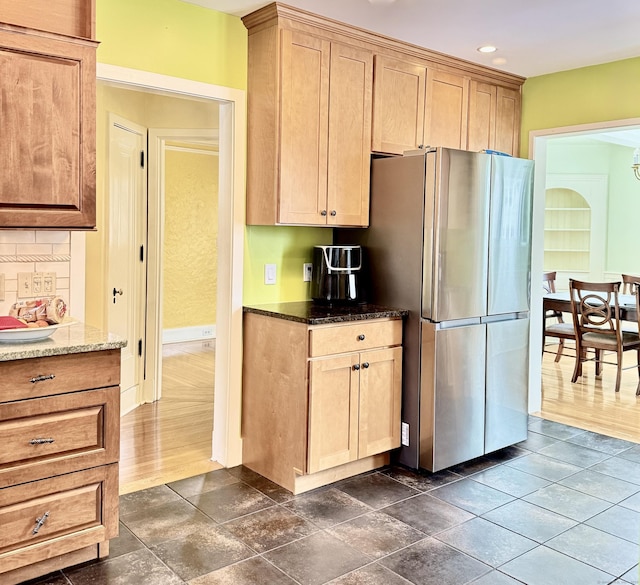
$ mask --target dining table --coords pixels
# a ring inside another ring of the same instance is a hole
[[[559,291],[552,293],[547,293],[543,295],[543,316],[548,311],[558,311],[566,313],[571,313],[570,291]],[[636,297],[632,294],[618,294],[618,304],[620,311],[620,319],[625,321],[638,322],[638,318],[636,306]]]

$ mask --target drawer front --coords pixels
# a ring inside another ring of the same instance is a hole
[[[119,450],[119,387],[108,388],[0,404],[0,461],[0,487],[21,483],[56,474],[65,473],[117,461]]]
[[[118,500],[118,477],[117,464],[113,464],[16,486],[0,489],[0,573],[5,572],[89,545],[107,540],[118,534],[117,504]]]
[[[0,402],[6,402],[89,389],[119,385],[120,369],[120,349],[72,354],[57,356],[0,362],[0,375],[2,379],[0,386]]]
[[[399,345],[402,343],[402,320],[398,319],[390,320],[389,319],[378,320],[360,321],[353,323],[331,326],[326,326],[310,329],[310,357],[314,357],[342,353],[360,351],[374,348]]]

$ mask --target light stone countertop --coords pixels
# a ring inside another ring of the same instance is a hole
[[[104,332],[94,327],[79,322],[58,329],[50,336],[44,339],[35,341],[9,342],[0,342],[0,361],[7,361],[32,358],[115,349],[125,347],[127,342],[115,334]]]

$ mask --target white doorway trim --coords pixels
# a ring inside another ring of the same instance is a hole
[[[165,154],[167,141],[211,143],[218,146],[219,133],[217,129],[202,130],[198,129],[160,129],[150,128],[148,133],[149,169],[148,226],[148,292],[147,351],[146,368],[147,374],[143,397],[145,402],[152,402],[161,398],[162,363],[161,357],[163,338],[163,322],[162,318],[163,296],[163,269],[161,259],[163,254],[165,207]],[[216,151],[215,156],[220,154]]]
[[[535,160],[532,238],[531,279],[531,302],[529,402],[529,412],[539,412],[542,404],[541,387],[541,375],[542,319],[542,296],[543,292],[540,279],[535,276],[543,273],[544,236],[544,214],[547,168],[547,143],[549,139],[561,137],[587,135],[607,130],[640,127],[640,117],[631,119],[617,120],[529,131],[529,158]]]
[[[104,81],[129,85],[133,87],[218,101],[220,106],[219,125],[220,152],[219,235],[218,299],[213,441],[212,458],[228,468],[242,463],[242,446],[240,434],[242,359],[242,292],[245,209],[246,127],[246,96],[244,91],[132,69],[97,63],[97,78]]]

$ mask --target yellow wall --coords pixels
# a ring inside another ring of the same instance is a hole
[[[218,155],[184,151],[167,150],[165,154],[165,217],[163,249],[163,328],[167,329],[216,324],[217,256],[218,213]]]
[[[177,0],[96,0],[96,37],[101,42],[97,55],[98,62],[136,69],[238,89],[246,89],[247,51],[247,32],[240,18]]]
[[[521,155],[527,158],[529,149],[529,131],[536,130],[640,117],[640,57],[631,59],[566,71],[527,79],[523,87],[522,98]]]
[[[98,62],[194,80],[227,87],[246,89],[247,63],[247,32],[240,18],[231,16],[177,0],[97,0],[97,38],[101,42],[97,54]],[[309,285],[302,281],[302,263],[311,261],[312,245],[331,243],[332,229],[273,227],[247,227],[245,241],[244,300],[247,304],[274,301],[309,299]],[[101,327],[104,308],[102,299],[104,266],[104,241],[101,235],[89,234],[95,243],[88,252],[87,271],[87,322]],[[277,264],[277,285],[264,285],[263,264],[267,262]],[[98,153],[98,182],[105,179],[101,175],[106,159]],[[98,215],[106,202],[98,192]],[[104,232],[104,224],[99,224],[99,231]]]
[[[171,97],[126,89],[99,82],[97,86],[97,121],[96,126],[97,176],[97,231],[87,233],[86,259],[86,322],[101,328],[105,327],[106,312],[104,291],[108,290],[108,285],[105,281],[106,273],[106,250],[108,243],[108,207],[108,189],[106,172],[108,147],[108,116],[111,112],[139,125],[148,128],[216,128],[218,120],[218,107],[215,103],[189,99]]]

